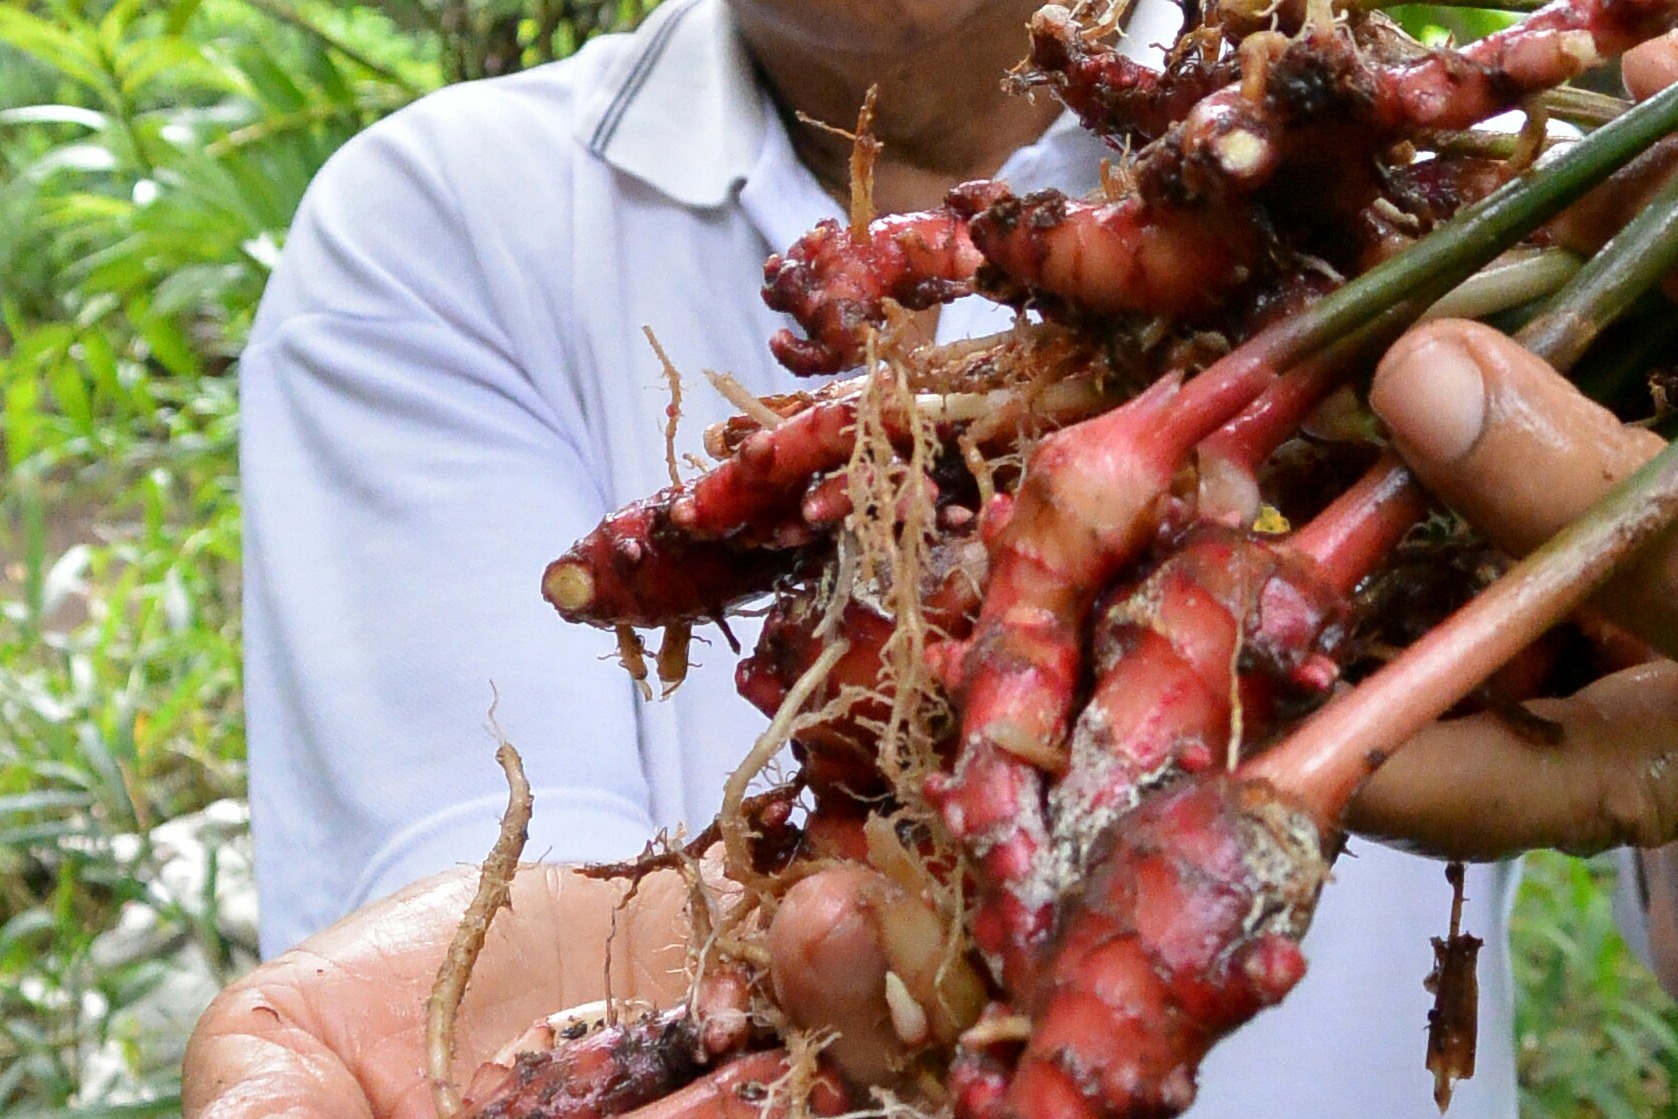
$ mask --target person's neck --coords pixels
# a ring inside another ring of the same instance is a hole
[[[1023,56],[1026,48],[1025,21],[1041,0],[1028,0],[963,25],[955,35],[915,47],[912,57],[887,53],[850,54],[791,40],[773,28],[742,22],[742,30],[785,115],[795,151],[831,196],[848,205],[851,142],[843,135],[796,120],[797,114],[843,129],[853,128],[870,85],[879,86],[872,130],[883,146],[874,170],[873,196],[876,210],[888,214],[936,207],[950,187],[968,180],[991,177],[1014,150],[1037,139],[1060,112],[1060,105],[1048,96],[1028,98],[1002,92],[1002,75]]]

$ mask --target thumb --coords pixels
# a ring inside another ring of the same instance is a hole
[[[1610,412],[1587,399],[1543,361],[1494,329],[1468,321],[1445,320],[1423,325],[1396,342],[1379,365],[1370,395],[1371,405],[1389,427],[1395,445],[1422,483],[1501,549],[1522,556],[1583,513],[1610,488],[1665,446],[1655,433],[1622,425]],[[1678,552],[1669,536],[1631,572],[1617,580],[1602,603],[1623,623],[1670,651],[1678,632],[1678,606],[1671,602],[1678,583]]]

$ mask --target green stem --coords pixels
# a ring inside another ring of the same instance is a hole
[[[1439,132],[1428,145],[1436,154],[1463,157],[1471,157],[1494,160],[1508,160],[1516,154],[1520,141],[1519,134],[1511,132],[1494,132],[1482,130],[1460,130]]]
[[[1553,118],[1587,128],[1596,128],[1615,120],[1631,107],[1631,101],[1597,92],[1570,86],[1561,86],[1546,91],[1539,95],[1539,101]]]
[[[100,38],[96,50],[108,88],[106,99],[110,117],[117,123],[120,132],[131,150],[138,180],[155,179],[156,169],[135,124],[137,113],[132,99],[128,94],[111,52]]]
[[[1302,361],[1264,389],[1256,402],[1199,443],[1197,453],[1202,479],[1201,514],[1247,520],[1259,501],[1255,470],[1279,445],[1295,432],[1307,413],[1335,388],[1369,366],[1418,318],[1461,317],[1477,318],[1552,293],[1580,268],[1578,258],[1564,250],[1539,250],[1512,254],[1473,276],[1429,307],[1429,300],[1418,295],[1384,311],[1372,321]],[[1196,385],[1211,383],[1197,379],[1184,394],[1192,400]]]
[[[1618,485],[1588,511],[1465,606],[1355,688],[1335,698],[1281,744],[1244,767],[1244,776],[1264,779],[1301,800],[1323,826],[1336,827],[1347,802],[1368,775],[1423,728],[1451,708],[1512,657],[1581,604],[1630,556],[1678,518],[1678,444],[1672,444]]]
[[[1562,372],[1567,372],[1606,326],[1614,321],[1678,264],[1678,177],[1673,178],[1557,294],[1544,310],[1518,333],[1517,340]]]
[[[370,96],[358,98],[356,103],[347,105],[334,102],[325,102],[308,106],[303,109],[267,118],[235,130],[207,145],[203,151],[213,158],[220,158],[240,149],[260,143],[279,135],[307,129],[319,124],[346,118],[358,120],[367,114],[381,114],[391,112],[411,102],[415,96],[406,92],[383,90],[384,96]]]
[[[1387,309],[1413,296],[1438,298],[1678,126],[1678,85],[1673,85],[1534,169],[1527,171],[1445,223],[1415,245],[1248,342],[1208,369],[1202,378],[1225,362],[1235,366],[1258,360],[1283,369],[1379,316]]]
[[[1546,4],[1548,0],[1471,0],[1363,0],[1359,2],[1355,0],[1346,6],[1360,11],[1383,10],[1410,6],[1464,8],[1496,12],[1527,13],[1537,11]]]
[[[1461,318],[1480,318],[1506,311],[1557,292],[1579,271],[1583,263],[1580,257],[1565,249],[1513,250],[1474,274],[1431,306],[1422,316],[1423,320],[1446,317]]]

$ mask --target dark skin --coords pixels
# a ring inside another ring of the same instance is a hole
[[[998,77],[1021,60],[1025,47],[1024,27],[1040,0],[832,0],[731,0],[732,13],[778,101],[797,155],[829,195],[848,209],[851,201],[851,140],[839,130],[852,130],[871,86],[878,90],[871,132],[882,145],[872,173],[873,204],[879,214],[935,209],[954,185],[993,176],[1012,152],[1038,138],[1061,111],[1052,97],[1023,98],[1004,94]],[[930,342],[938,320],[937,307],[915,314],[912,338]]]
[[[474,870],[446,872],[365,909],[230,986],[203,1017],[189,1047],[182,1095],[187,1118],[420,1119],[432,1115],[422,1058],[424,998],[476,878]],[[1353,829],[1444,855],[1492,858],[1540,845],[1591,851],[1627,841],[1654,848],[1678,838],[1678,710],[1678,667],[1663,661],[1614,676],[1538,710],[1566,728],[1562,745],[1536,747],[1493,718],[1438,724],[1378,773],[1359,794],[1349,821]],[[1473,324],[1445,322],[1420,328],[1392,348],[1377,377],[1371,400],[1420,478],[1492,538],[1519,552],[1542,539],[1659,447],[1647,433],[1622,428],[1516,344]],[[877,130],[888,143],[878,182],[882,209],[925,207],[953,182],[988,174],[1015,145],[1035,137],[1054,114],[1042,107],[985,120],[946,96],[974,86],[968,77],[999,72],[1018,58],[1017,28],[1037,4],[983,0],[735,0],[735,8],[783,101],[822,119],[849,122],[870,80],[927,82],[948,76],[952,90],[884,97]],[[514,908],[497,919],[460,1015],[459,1079],[537,1016],[603,996],[602,951],[617,890],[555,867],[527,867],[516,880]],[[778,919],[777,965],[810,973],[782,992],[798,1016],[858,1036],[884,1022],[883,1006],[858,1016],[856,993],[881,987],[887,962],[869,922],[844,919],[853,886],[841,875],[828,894]],[[678,882],[655,876],[620,917],[613,992],[667,1003],[681,996],[682,893]],[[1678,542],[1666,541],[1598,605],[1669,651],[1678,651]],[[1645,852],[1657,965],[1667,989],[1678,992],[1678,856],[1663,848]],[[1678,79],[1678,38],[1644,45],[1625,59],[1626,82],[1640,96]],[[959,66],[932,66],[921,52],[955,40],[965,22],[983,25],[1006,44]],[[816,133],[801,140],[801,153],[825,182],[842,183],[849,146]],[[831,34],[862,45],[852,54],[811,49]]]
[[[992,175],[1013,151],[1037,138],[1059,114],[1060,106],[1049,97],[1026,99],[1003,94],[998,77],[1023,57],[1025,23],[1040,4],[1031,0],[872,0],[805,2],[796,0],[733,0],[731,6],[740,28],[789,118],[797,113],[840,128],[852,128],[870,85],[879,89],[873,132],[884,146],[874,171],[874,199],[880,212],[902,212],[937,207],[951,186]],[[800,158],[835,199],[848,206],[851,144],[843,135],[796,122],[789,130]]]
[[[1678,665],[1663,659],[1604,678],[1568,698],[1532,703],[1533,712],[1563,727],[1561,746],[1539,746],[1490,714],[1441,723],[1419,737],[1368,783],[1351,808],[1352,829],[1440,855],[1485,859],[1542,846],[1587,853],[1619,845],[1638,846],[1648,892],[1649,931],[1657,974],[1669,993],[1678,994],[1678,794]],[[1517,556],[1531,550],[1664,445],[1656,435],[1620,424],[1542,362],[1494,332],[1474,324],[1443,322],[1417,328],[1392,348],[1378,371],[1370,399],[1420,480],[1500,546]],[[1678,656],[1678,552],[1669,536],[1600,595],[1595,606],[1668,657]],[[1641,100],[1678,80],[1678,36],[1669,35],[1626,54],[1621,67],[1627,90]]]
[[[1549,847],[1584,853],[1621,845],[1640,846],[1650,893],[1650,927],[1658,974],[1669,991],[1678,991],[1677,852],[1678,827],[1678,663],[1662,659],[1602,678],[1569,698],[1533,702],[1530,709],[1563,728],[1560,744],[1538,744],[1505,721],[1487,714],[1436,724],[1379,771],[1355,800],[1348,823],[1354,830],[1428,852],[1473,859],[1495,858],[1530,848]],[[1512,554],[1526,553],[1665,445],[1648,431],[1624,427],[1541,361],[1488,328],[1467,322],[1438,322],[1416,329],[1390,351],[1377,373],[1371,400],[1421,481]],[[1678,650],[1678,546],[1670,534],[1597,597],[1595,607],[1669,656]],[[1650,46],[1678,58],[1678,50],[1665,40]],[[1627,59],[1628,84],[1642,57]]]
[[[1639,847],[1649,895],[1649,926],[1657,973],[1668,992],[1678,994],[1678,785],[1678,664],[1662,659],[1600,679],[1571,697],[1531,704],[1534,712],[1564,728],[1561,746],[1540,746],[1489,714],[1435,725],[1380,771],[1355,800],[1348,823],[1356,830],[1434,853],[1484,859],[1541,846],[1588,853],[1623,844]],[[1665,444],[1650,432],[1622,425],[1538,359],[1484,326],[1442,321],[1412,331],[1386,354],[1370,397],[1420,481],[1511,554],[1524,554],[1577,515]],[[1668,658],[1678,654],[1678,548],[1670,534],[1601,593],[1594,605]],[[1627,90],[1641,100],[1678,80],[1678,35],[1669,35],[1626,54],[1621,67]]]
[[[1678,772],[1669,776],[1665,760],[1678,740],[1678,666],[1662,659],[1600,680],[1570,698],[1532,703],[1534,712],[1563,725],[1564,747],[1540,744],[1518,734],[1507,721],[1485,716],[1441,724],[1400,753],[1364,791],[1351,817],[1359,831],[1406,839],[1424,848],[1485,859],[1532,846],[1594,851],[1621,844],[1654,847],[1678,833]],[[1657,452],[1665,443],[1651,432],[1623,426],[1537,359],[1487,327],[1465,322],[1440,322],[1416,330],[1390,351],[1377,374],[1372,398],[1421,481],[1511,554],[1523,555],[1585,510],[1607,487]],[[1595,599],[1596,608],[1664,652],[1678,651],[1676,549],[1667,548],[1636,563]],[[1432,804],[1428,817],[1417,821],[1409,807],[1418,801]]]

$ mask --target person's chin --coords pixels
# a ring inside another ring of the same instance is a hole
[[[891,54],[913,49],[954,33],[991,9],[1021,8],[1023,0],[726,0],[741,19],[769,28],[787,39],[829,51],[862,54]]]

